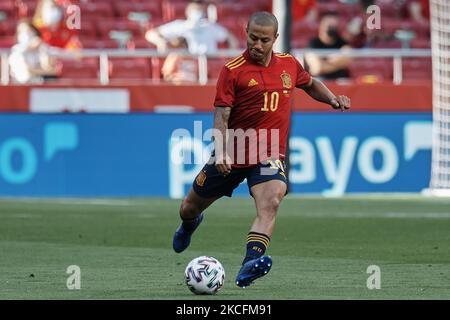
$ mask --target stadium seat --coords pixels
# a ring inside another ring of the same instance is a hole
[[[14,2],[15,1],[7,0],[2,0],[0,3],[0,12],[4,12],[3,13],[6,17],[6,19],[12,19],[16,18],[16,8]]]
[[[119,48],[119,45],[117,41],[110,39],[85,38],[81,37],[80,40],[83,48],[98,49],[115,49]]]
[[[209,58],[207,63],[208,67],[208,79],[211,80],[217,80],[223,67],[230,59],[224,58]]]
[[[105,18],[114,17],[114,12],[112,7],[109,2],[83,2],[79,4],[80,8],[83,18],[88,17],[94,17],[98,19],[98,17]]]
[[[394,35],[397,30],[408,30],[416,32],[416,37],[430,37],[430,30],[428,26],[424,26],[418,23],[414,22],[410,20],[398,19],[393,19],[383,18],[382,23],[382,32],[388,35]]]
[[[135,2],[122,1],[118,2],[114,2],[114,8],[117,16],[127,18],[130,12],[145,12],[150,14],[151,18],[160,19],[162,18],[162,10],[161,5],[158,1],[154,2],[153,1],[143,2]]]
[[[137,37],[141,36],[142,32],[140,26],[136,23],[127,19],[112,19],[108,20],[104,20],[97,22],[97,27],[98,33],[102,39],[109,39],[109,33],[114,30],[119,31],[129,31],[132,33],[133,37]]]
[[[381,48],[390,49],[398,49],[402,48],[402,43],[400,40],[392,39],[388,39],[390,40],[378,41],[370,45],[371,48],[378,48],[383,49]]]
[[[291,40],[291,45],[292,49],[302,49],[308,47],[310,39],[308,38],[310,37],[293,37]]]
[[[350,74],[353,79],[359,79],[366,76],[372,76],[376,77],[379,81],[392,81],[392,59],[382,58],[354,58],[350,66]]]
[[[10,48],[16,43],[16,39],[15,36],[0,36],[0,48]]]
[[[97,32],[96,23],[95,21],[88,18],[84,18],[82,19],[81,20],[81,34],[86,37],[90,37],[93,38],[97,37]]]
[[[432,62],[430,58],[404,58],[402,60],[403,80],[423,80],[427,79],[431,81],[432,77]]]
[[[323,14],[327,12],[334,12],[338,14],[340,18],[347,19],[352,17],[356,15],[361,11],[358,5],[356,4],[347,4],[339,2],[317,2],[317,9],[319,17]]]
[[[62,64],[62,69],[61,73],[60,78],[65,79],[97,79],[98,77],[99,65],[98,58],[84,58],[81,60],[64,60]]]
[[[310,39],[317,36],[318,32],[318,27],[319,27],[318,23],[310,23],[303,21],[293,21],[291,29],[292,39],[297,38],[305,38],[309,40]]]
[[[18,18],[22,18],[26,17],[31,18],[34,14],[37,6],[37,2],[34,0],[29,1],[29,0],[26,1],[22,0],[22,2],[17,2],[16,5],[17,14]]]
[[[431,43],[430,39],[419,38],[417,39],[413,39],[410,44],[411,49],[412,48],[423,49],[430,49],[431,47]]]
[[[380,9],[383,18],[394,18],[399,17],[399,12],[392,0],[376,0],[375,3]]]
[[[16,31],[17,21],[13,20],[6,20],[0,22],[0,36],[14,36]]]
[[[217,4],[217,12],[218,22],[222,22],[222,20],[231,19],[236,19],[236,17],[243,17],[247,20],[250,15],[254,12],[254,7],[252,3],[247,3],[243,2],[237,3],[231,3],[226,2]]]
[[[166,1],[162,3],[162,14],[164,21],[168,22],[173,20],[180,19],[184,19],[186,18],[185,14],[185,10],[187,5],[187,2],[183,1],[178,1],[174,2],[170,1]]]
[[[128,46],[129,49],[156,49],[156,46],[153,44],[147,41],[145,38],[141,37],[142,38],[135,38],[131,40],[129,45]]]
[[[111,79],[148,79],[152,78],[152,74],[150,66],[150,60],[147,58],[111,58],[109,61],[109,73]]]
[[[246,26],[247,22],[245,19],[241,18],[235,18],[231,19],[227,19],[219,22],[220,25],[224,27],[236,37],[239,41],[240,47],[245,47],[246,39]]]

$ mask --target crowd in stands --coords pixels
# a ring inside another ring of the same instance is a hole
[[[81,56],[80,49],[110,49],[121,48],[127,50],[150,48],[162,53],[166,57],[138,58],[110,58],[108,71],[110,79],[150,79],[177,83],[196,82],[198,78],[198,61],[193,55],[216,52],[220,49],[243,49],[246,45],[245,27],[250,14],[256,11],[272,10],[272,0],[206,0],[200,1],[173,0],[0,0],[0,49],[10,49],[9,65],[11,78],[14,83],[36,83],[58,79],[98,79],[99,58]],[[291,45],[293,49],[311,48],[316,49],[383,48],[430,48],[429,0],[292,0],[291,14],[292,18]],[[369,73],[379,80],[392,80],[392,60],[385,58],[350,58],[337,54],[322,57],[309,52],[305,57],[305,66],[312,75],[326,79],[361,79]],[[406,58],[403,64],[405,78],[431,79],[431,59]],[[381,9],[381,29],[369,29],[367,22],[371,15],[366,9],[375,4]],[[208,62],[208,76],[210,80],[215,80],[226,58],[210,58]]]

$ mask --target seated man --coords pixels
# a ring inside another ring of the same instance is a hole
[[[179,52],[171,51],[167,56],[165,60],[161,71],[164,80],[175,84],[179,84],[189,82],[198,82],[198,62],[196,58],[190,56],[186,56],[178,53]],[[183,50],[187,50],[187,43],[186,38],[180,37],[171,41],[170,45],[172,49]]]
[[[165,24],[146,32],[145,37],[148,41],[156,45],[159,51],[164,52],[168,49],[168,45],[171,40],[181,37],[186,38],[188,45],[188,49],[191,54],[202,54],[214,52],[218,49],[220,43],[227,42],[229,48],[234,49],[238,48],[238,40],[234,35],[222,26],[216,23],[211,22],[205,18],[205,10],[202,4],[193,2],[186,7],[186,20],[176,20]]]
[[[26,84],[29,83],[41,83],[47,80],[56,78],[60,70],[61,66],[55,59],[57,51],[43,42],[39,31],[29,20],[20,20],[17,26],[16,33],[17,43],[11,49],[11,53],[9,57],[9,64],[11,76],[14,83]]]
[[[351,59],[339,54],[332,54],[326,57],[321,57],[314,53],[307,53],[305,56],[305,62],[308,72],[313,76],[320,77],[324,79],[328,79],[349,78],[349,69],[348,69]],[[325,13],[322,18],[319,25],[318,36],[310,40],[308,47],[312,49],[341,49],[350,48],[340,35],[338,29],[339,20],[336,14],[332,13]]]

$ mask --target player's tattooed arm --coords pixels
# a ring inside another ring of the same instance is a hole
[[[337,109],[344,111],[350,108],[351,104],[350,100],[347,96],[341,95],[336,96],[326,87],[324,83],[317,79],[312,78],[310,83],[302,88],[306,93],[316,100],[327,104],[331,105],[332,108]]]
[[[231,107],[216,107],[214,114],[214,132],[213,132],[215,152],[216,162],[216,167],[221,174],[226,175],[231,172],[231,160],[227,153],[227,142],[228,138],[227,134],[228,126],[228,122],[231,110]]]

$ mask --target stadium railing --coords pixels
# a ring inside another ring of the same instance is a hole
[[[337,54],[355,58],[392,58],[393,76],[392,80],[394,84],[399,84],[403,82],[402,67],[402,62],[404,58],[431,58],[431,49],[368,49],[350,49],[345,51],[337,49],[323,49],[319,50],[305,49],[294,49],[290,52],[303,63],[305,54],[308,53],[314,53],[322,57],[333,54]],[[136,49],[131,51],[127,49],[85,49],[81,51],[82,58],[95,57],[99,57],[99,77],[98,79],[101,84],[106,85],[110,83],[109,74],[109,58],[134,58],[143,57],[150,58],[154,57],[163,58],[168,54],[159,52],[155,49]],[[221,49],[215,53],[209,54],[193,55],[184,51],[178,51],[179,55],[193,57],[198,59],[198,84],[205,85],[208,81],[208,58],[232,58],[242,53],[242,50]],[[1,64],[0,84],[5,85],[10,84],[8,58],[9,54],[9,50],[0,50]]]

